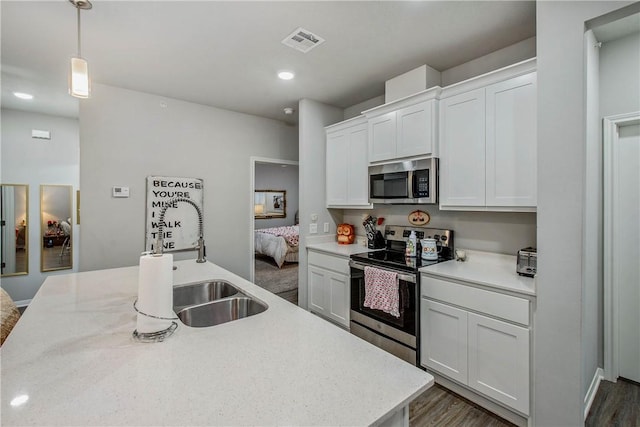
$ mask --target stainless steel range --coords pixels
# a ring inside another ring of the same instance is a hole
[[[453,243],[453,230],[388,225],[385,229],[386,248],[379,251],[353,255],[350,260],[351,280],[351,316],[350,329],[352,333],[401,358],[415,365],[419,359],[419,314],[420,287],[418,270],[422,267],[453,259],[454,248]],[[398,284],[399,318],[381,310],[364,307],[366,293],[365,272],[366,267],[373,267],[389,272],[397,273]],[[411,231],[415,231],[418,240],[432,238],[436,240],[438,252],[438,260],[429,261],[421,258],[419,249],[416,257],[405,257],[406,243]]]

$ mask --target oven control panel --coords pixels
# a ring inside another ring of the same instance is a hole
[[[387,225],[385,228],[384,237],[388,242],[403,243],[407,241],[411,232],[414,231],[418,240],[429,238],[436,240],[437,245],[448,249],[448,252],[452,254],[454,249],[453,242],[453,230],[422,227]]]

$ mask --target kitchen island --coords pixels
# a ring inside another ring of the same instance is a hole
[[[269,292],[211,263],[200,264],[189,260],[175,262],[174,285],[210,279],[224,279],[270,307],[263,313],[208,328],[191,328],[180,323],[175,333],[160,343],[139,343],[131,337],[137,323],[133,303],[137,295],[138,266],[63,275],[49,276],[1,349],[1,422],[3,426],[24,425],[367,425],[408,424],[408,404],[433,384],[432,376]]]

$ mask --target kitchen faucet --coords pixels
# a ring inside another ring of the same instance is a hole
[[[159,223],[158,236],[155,249],[154,250],[154,254],[161,255],[163,252],[163,240],[164,218],[166,212],[169,207],[173,207],[177,202],[185,202],[191,205],[196,209],[198,216],[198,222],[199,232],[198,245],[196,248],[198,251],[198,257],[196,262],[201,263],[206,262],[206,250],[203,235],[203,214],[201,209],[192,199],[181,197],[170,199],[161,210],[159,218]]]

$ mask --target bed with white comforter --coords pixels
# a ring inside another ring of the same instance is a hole
[[[298,262],[299,234],[299,225],[288,226],[260,229],[255,230],[254,237],[254,248],[256,253],[272,257],[280,268],[284,262]]]

